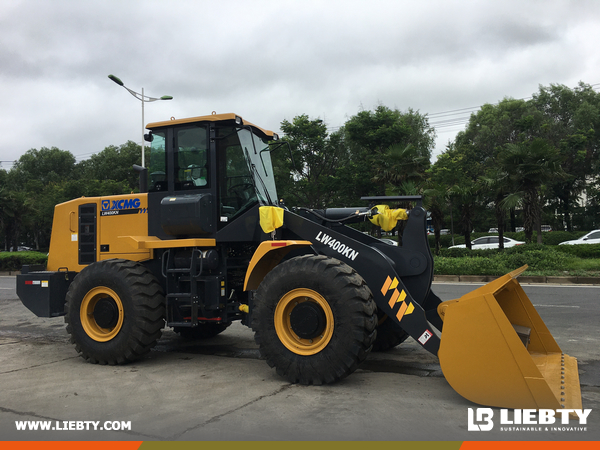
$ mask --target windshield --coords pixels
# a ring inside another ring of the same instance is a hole
[[[277,196],[269,147],[267,141],[260,138],[246,129],[238,130],[239,139],[246,157],[251,170],[254,174],[257,191],[261,204],[277,204]]]
[[[260,138],[247,129],[237,129],[229,127],[220,127],[217,131],[217,152],[219,156],[219,191],[221,211],[221,222],[227,222],[258,203],[262,205],[277,205],[277,197],[269,149],[267,141]]]

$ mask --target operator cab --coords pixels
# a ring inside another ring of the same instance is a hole
[[[205,237],[223,228],[256,205],[277,205],[277,196],[268,141],[277,140],[277,135],[247,122],[234,114],[212,114],[214,115],[149,124],[147,128],[151,130],[146,139],[151,141],[148,172],[149,214],[160,209],[162,233],[159,229],[149,230],[150,234],[183,237]],[[150,227],[157,222],[149,220]]]

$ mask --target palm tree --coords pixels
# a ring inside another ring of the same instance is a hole
[[[5,251],[9,246],[9,236],[10,232],[9,228],[14,216],[14,212],[13,209],[15,208],[14,199],[12,193],[8,191],[4,186],[0,186],[0,232],[4,235],[5,239]]]
[[[504,242],[503,238],[506,212],[506,207],[503,201],[509,194],[511,190],[511,183],[507,172],[497,167],[493,167],[485,175],[480,177],[480,181],[491,191],[493,200],[497,226],[499,237],[499,248],[504,249]]]
[[[391,185],[393,190],[402,195],[411,195],[418,194],[422,189],[422,185],[426,178],[425,174],[430,165],[429,157],[422,154],[421,150],[413,144],[404,144],[396,143],[389,146],[384,152],[376,154],[371,158],[375,172],[372,181],[376,184],[381,185],[385,191],[385,187]],[[397,228],[398,233],[399,245],[402,245],[402,234],[405,223],[399,222]],[[410,204],[404,204],[402,203],[397,206],[406,209],[410,208]]]
[[[544,201],[544,192],[548,184],[566,176],[560,165],[560,156],[558,150],[550,145],[543,139],[536,139],[532,141],[518,144],[507,144],[499,156],[500,169],[506,172],[512,190],[501,203],[505,209],[521,205],[523,209],[526,240],[531,243],[534,227],[537,232],[537,243],[541,243],[541,214]]]
[[[404,183],[411,182],[418,184],[422,183],[425,179],[425,172],[429,167],[430,163],[428,155],[423,155],[419,148],[411,144],[392,144],[382,153],[377,155],[374,159],[374,163],[375,175],[372,180],[376,183],[391,184],[395,186],[400,186]]]
[[[444,210],[448,202],[448,190],[440,185],[436,185],[431,182],[426,190],[424,190],[424,206],[430,214],[434,230],[435,242],[435,253],[439,255],[440,247],[440,231],[443,224],[444,214]]]
[[[471,249],[471,234],[473,227],[472,221],[476,202],[480,187],[477,183],[471,183],[467,184],[456,184],[450,187],[448,191],[449,197],[456,199],[456,203],[459,205],[461,213],[461,224],[466,247]]]

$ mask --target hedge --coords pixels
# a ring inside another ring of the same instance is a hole
[[[23,265],[46,264],[47,260],[47,254],[33,251],[23,251],[19,252],[0,252],[0,271],[15,271],[20,270]]]
[[[527,272],[528,275],[564,276],[600,276],[600,245],[556,246],[533,244],[526,244],[502,250],[495,249],[483,250],[453,249],[442,249],[439,256],[434,257],[435,274],[446,275],[484,275],[501,276],[526,264],[530,267]]]

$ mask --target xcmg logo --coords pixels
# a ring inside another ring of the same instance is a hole
[[[138,198],[128,198],[130,199],[110,200],[102,200],[102,206],[101,216],[105,216],[118,215],[128,214],[147,213],[147,208],[140,208],[141,204],[141,200]]]
[[[132,199],[110,200],[102,200],[102,211],[115,210],[131,209],[140,207],[141,202],[139,198],[130,198]]]

